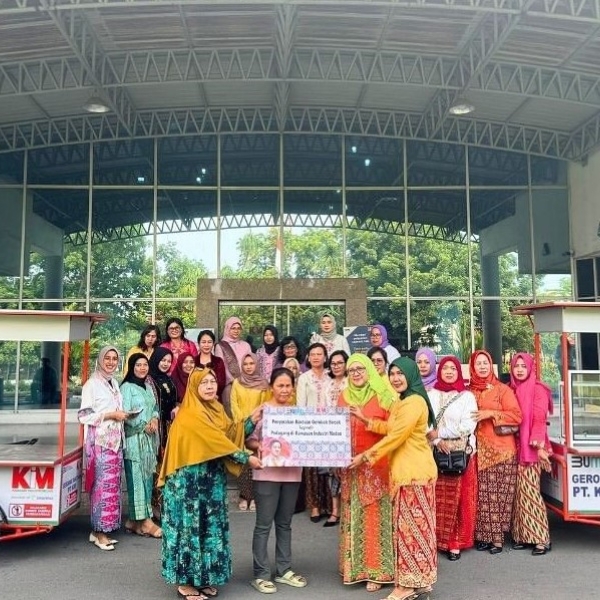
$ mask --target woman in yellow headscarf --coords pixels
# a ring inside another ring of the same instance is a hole
[[[158,484],[163,487],[163,518],[162,575],[168,583],[176,584],[179,597],[208,597],[217,595],[216,586],[225,584],[232,575],[225,469],[238,476],[245,463],[255,469],[261,468],[260,460],[244,451],[244,440],[253,430],[262,413],[261,406],[244,421],[234,422],[226,414],[217,397],[217,380],[214,371],[197,369],[191,373],[181,407],[170,429]]]

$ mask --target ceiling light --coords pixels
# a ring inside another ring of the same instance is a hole
[[[461,116],[466,115],[472,113],[475,109],[474,105],[467,100],[466,98],[462,97],[457,97],[451,105],[448,110],[449,113],[456,116]]]
[[[371,159],[370,158],[366,158],[364,161],[365,166],[369,167],[371,163]]]
[[[97,95],[92,95],[83,106],[84,110],[91,113],[101,114],[109,112],[111,110],[107,102]]]

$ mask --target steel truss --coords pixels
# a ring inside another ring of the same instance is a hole
[[[463,10],[480,13],[518,14],[526,10],[528,14],[541,17],[563,19],[594,23],[600,20],[600,5],[597,0],[535,0],[533,3],[527,0],[370,0],[369,4],[402,8],[425,9],[434,11],[445,10]],[[56,9],[67,11],[71,10],[109,7],[113,9],[134,7],[163,6],[172,6],[172,0],[49,0],[49,4]],[[39,0],[0,0],[0,14],[36,12],[39,8]],[[245,5],[260,4],[293,5],[298,4],[305,5],[324,4],[323,0],[243,0]],[[339,5],[365,4],[365,1],[327,0],[327,4],[334,6]],[[185,5],[215,5],[215,0],[184,0]]]
[[[522,125],[465,118],[446,119],[442,128],[436,128],[436,124],[423,120],[421,114],[407,112],[357,109],[291,107],[288,111],[284,133],[338,134],[389,137],[409,140],[434,141],[472,145],[576,161],[580,160],[597,145],[600,135],[600,114],[596,115],[576,131],[571,133]],[[277,115],[273,107],[259,108],[216,108],[204,110],[192,110],[140,111],[135,114],[130,134],[114,115],[69,117],[0,126],[0,152],[65,144],[125,139],[131,137],[140,138],[214,134],[221,133],[278,133]]]
[[[484,35],[471,43],[460,57],[411,54],[380,50],[331,50],[292,47],[284,49],[282,40],[276,48],[243,48],[204,50],[191,49],[138,51],[108,54],[103,52],[93,38],[89,27],[84,22],[78,41],[82,56],[89,55],[88,63],[96,65],[93,79],[78,57],[51,58],[0,64],[0,96],[14,96],[66,90],[89,89],[91,93],[96,85],[115,94],[114,87],[160,83],[231,81],[274,81],[281,84],[293,82],[345,82],[424,86],[455,92],[466,89],[514,94],[530,98],[546,98],[566,101],[600,108],[600,76],[556,68],[492,61],[488,60],[497,46]],[[293,31],[277,36],[278,41],[284,36],[293,36]],[[73,24],[64,24],[61,29],[73,28]],[[502,35],[496,26],[491,30]]]

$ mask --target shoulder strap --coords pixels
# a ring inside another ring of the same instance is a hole
[[[439,424],[445,413],[448,408],[458,399],[462,396],[464,392],[461,392],[458,394],[449,401],[444,407],[440,409],[439,413],[436,416],[436,422]]]

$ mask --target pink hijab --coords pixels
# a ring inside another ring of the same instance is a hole
[[[553,405],[551,389],[545,384],[537,380],[535,376],[534,357],[527,353],[521,352],[514,355],[511,360],[510,369],[511,387],[515,392],[522,414],[522,421],[519,427],[519,458],[521,463],[536,463],[538,459],[537,449],[530,446],[531,433],[533,422],[534,406],[535,400],[546,402],[549,415],[553,413]],[[522,359],[527,367],[528,375],[524,381],[518,380],[512,375],[517,359]]]

